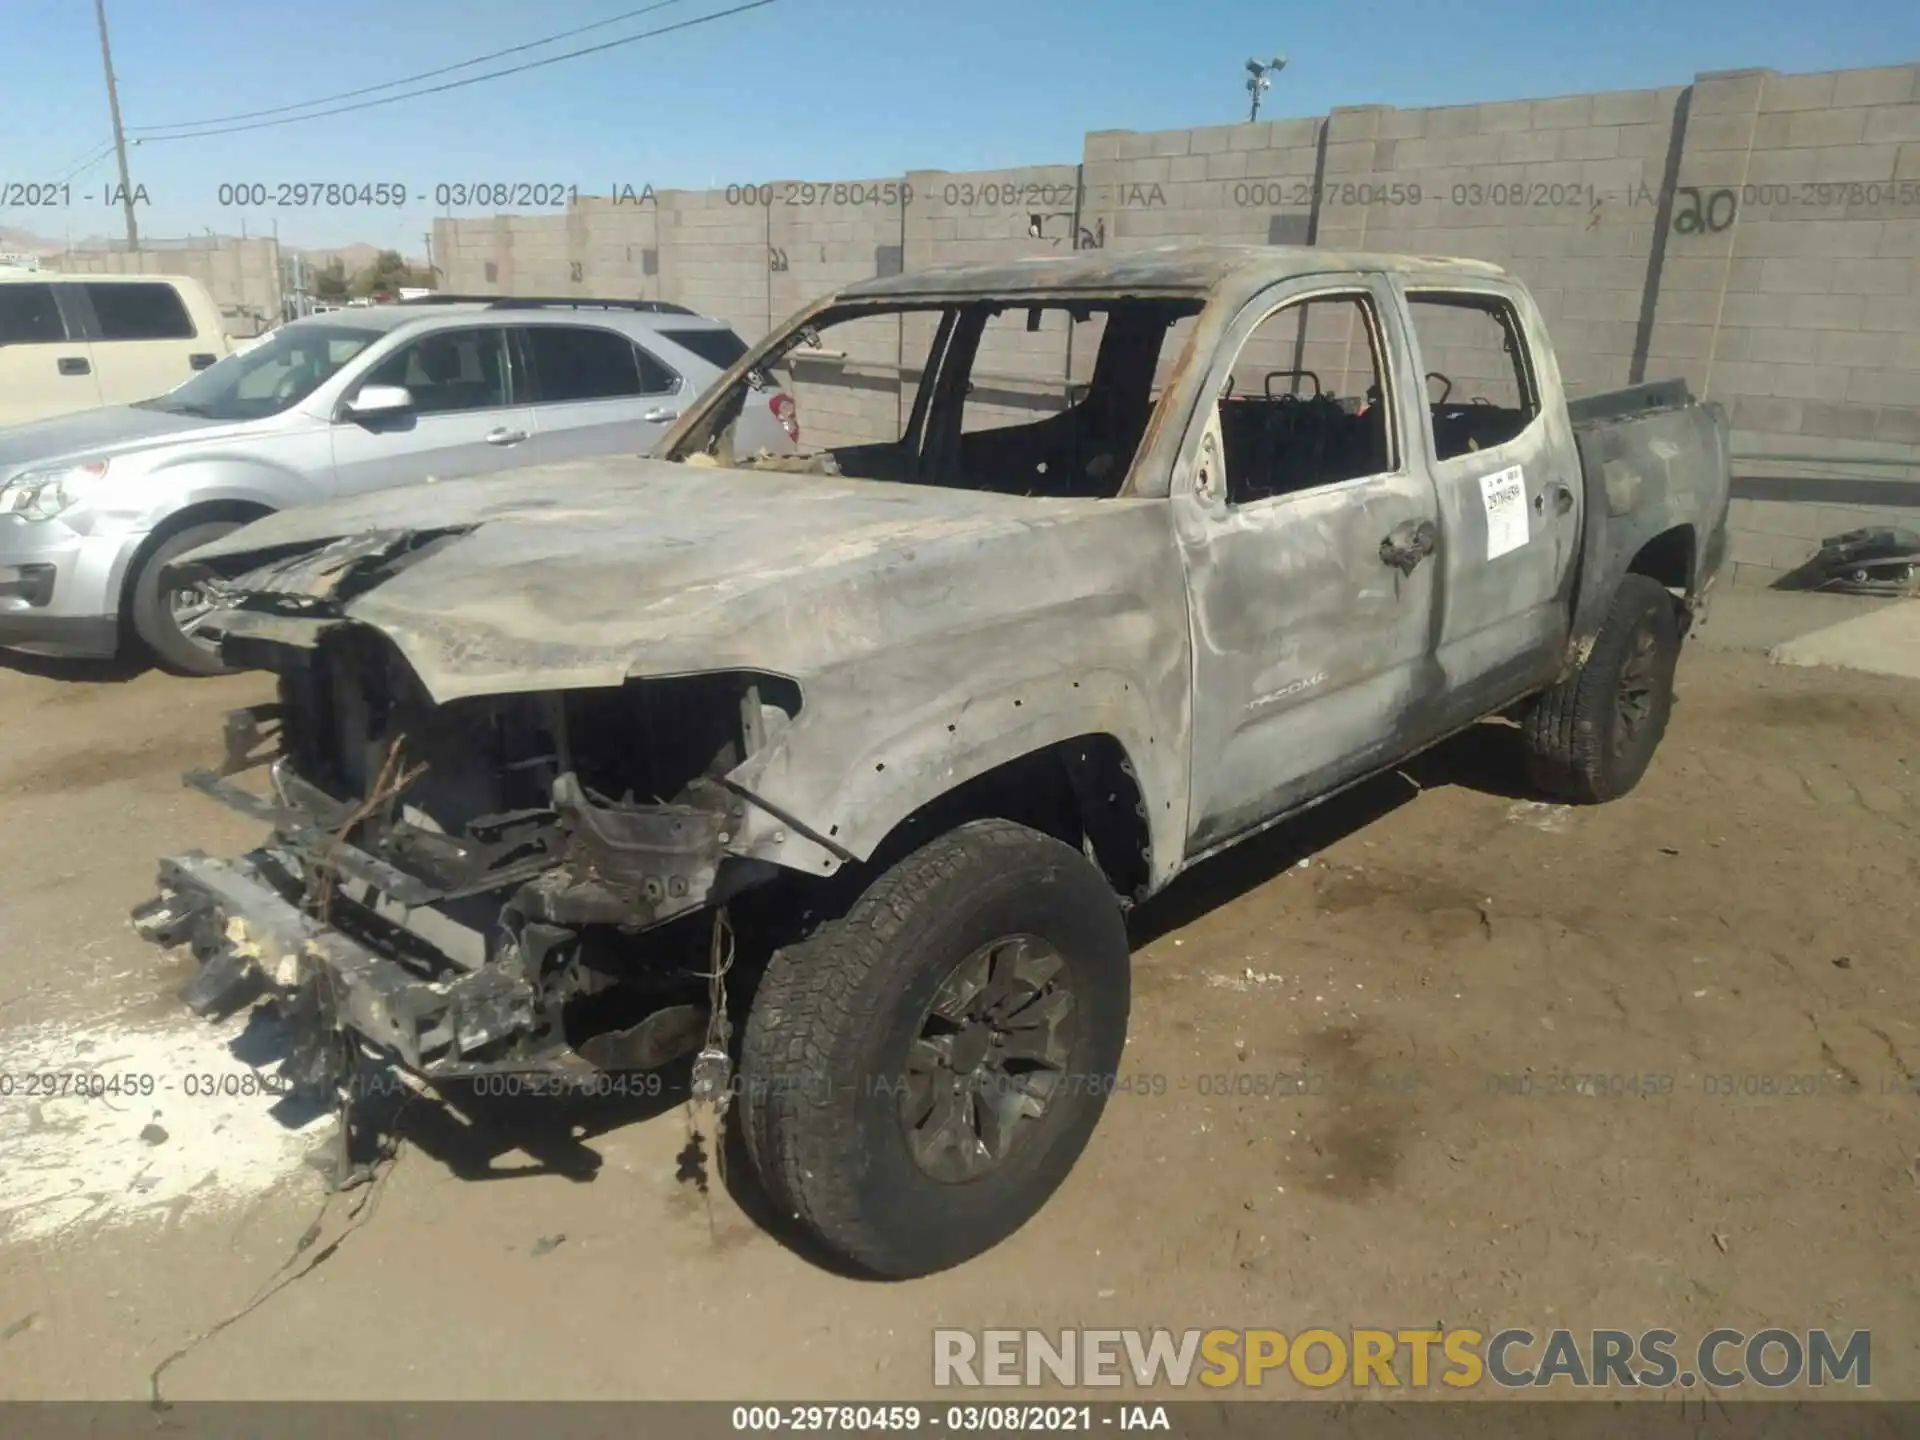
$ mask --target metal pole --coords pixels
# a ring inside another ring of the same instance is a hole
[[[130,251],[138,251],[139,241],[132,185],[130,179],[125,138],[121,119],[104,10],[104,0],[94,0],[99,31],[124,210],[128,246]]]
[[[1249,123],[1256,122],[1262,94],[1272,83],[1271,76],[1286,67],[1287,61],[1285,56],[1275,56],[1269,63],[1263,63],[1256,59],[1248,59],[1246,66],[1248,74],[1247,87],[1250,97]]]

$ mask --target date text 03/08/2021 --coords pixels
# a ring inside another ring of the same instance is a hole
[[[819,208],[846,206],[919,207],[1020,212],[1088,206],[1116,206],[1123,209],[1166,208],[1171,203],[1165,188],[1158,184],[1124,184],[1083,189],[1071,181],[1045,182],[952,181],[919,189],[907,182],[804,182],[785,181],[728,185],[722,195],[727,206]]]

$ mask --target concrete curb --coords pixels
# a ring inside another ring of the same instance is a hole
[[[1850,619],[1775,646],[1767,653],[1772,663],[1806,667],[1837,667],[1920,680],[1920,601],[1905,601]]]

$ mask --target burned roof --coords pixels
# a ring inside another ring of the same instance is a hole
[[[932,267],[858,282],[839,291],[839,298],[848,300],[928,298],[1066,291],[1206,294],[1233,276],[1250,276],[1278,280],[1297,275],[1349,271],[1423,272],[1458,277],[1505,275],[1502,267],[1476,260],[1347,251],[1300,246],[1186,244],[1125,251],[1082,251]]]

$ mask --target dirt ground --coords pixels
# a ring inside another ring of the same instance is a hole
[[[399,1160],[377,1185],[331,1198],[301,1157],[329,1122],[289,1130],[267,1097],[222,1093],[250,1040],[189,1021],[171,998],[185,969],[137,940],[125,922],[163,852],[244,847],[252,828],[178,785],[180,769],[213,758],[221,711],[261,694],[252,677],[210,682],[0,663],[0,1070],[156,1074],[154,1094],[0,1098],[0,1397],[146,1397],[156,1365],[169,1398],[926,1397],[934,1327],[1137,1326],[1672,1328],[1688,1341],[1717,1326],[1872,1329],[1876,1393],[1920,1398],[1920,1226],[1920,987],[1920,684],[1838,671],[1790,670],[1711,637],[1683,657],[1676,719],[1645,783],[1622,803],[1578,812],[1538,805],[1514,790],[1500,732],[1481,731],[1191,875],[1138,917],[1137,988],[1122,1090],[1067,1185],[1027,1229],[979,1261],[925,1281],[883,1286],[833,1275],[772,1236],[718,1183],[706,1196],[684,1177],[685,1111],[674,1104],[518,1109],[472,1123],[422,1103],[408,1108]]]

